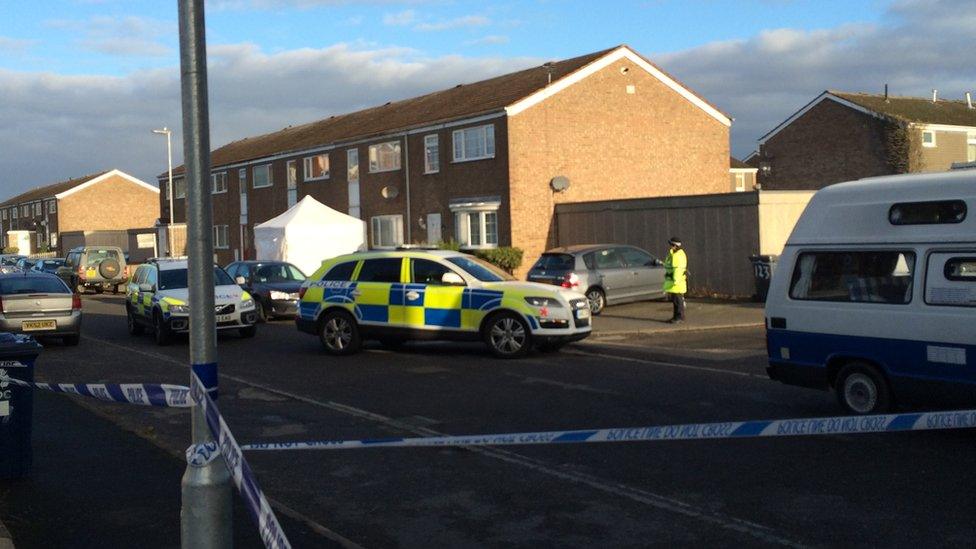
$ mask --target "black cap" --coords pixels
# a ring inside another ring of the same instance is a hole
[[[681,240],[677,237],[671,237],[668,242],[671,245],[680,247],[682,245]]]

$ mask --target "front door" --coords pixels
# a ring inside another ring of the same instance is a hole
[[[427,242],[431,245],[435,245],[442,241],[441,226],[442,228],[441,219],[441,213],[431,213],[427,215]]]
[[[360,203],[359,174],[358,148],[347,149],[347,173],[348,191],[349,215],[354,217],[361,218]]]

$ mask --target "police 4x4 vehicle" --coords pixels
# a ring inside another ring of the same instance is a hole
[[[188,268],[186,259],[152,259],[139,267],[127,287],[126,311],[128,330],[131,335],[141,335],[146,328],[151,329],[158,345],[170,344],[174,333],[186,333],[189,329]],[[214,266],[216,326],[218,330],[238,329],[242,337],[249,338],[256,334],[256,322],[255,303],[251,296],[235,283],[225,271],[218,266]]]
[[[390,346],[409,339],[483,340],[495,356],[505,358],[523,357],[534,346],[544,351],[555,351],[567,343],[584,339],[591,331],[589,306],[585,296],[577,292],[549,285],[517,281],[507,273],[488,263],[464,253],[437,250],[356,253],[327,260],[302,286],[297,325],[299,330],[319,337],[326,351],[336,355],[351,354],[360,349],[362,340],[374,338]]]

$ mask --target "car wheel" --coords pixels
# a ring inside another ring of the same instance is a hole
[[[173,336],[172,332],[160,313],[157,311],[154,315],[154,338],[157,345],[162,346],[168,345],[172,342]]]
[[[606,304],[606,297],[604,292],[600,289],[595,287],[589,289],[586,294],[592,315],[600,315]]]
[[[892,403],[891,393],[886,380],[881,371],[872,365],[861,362],[851,362],[842,368],[836,379],[834,387],[841,406],[851,413],[860,415],[886,413],[891,407]]]
[[[135,318],[133,313],[131,309],[127,307],[126,310],[126,317],[128,333],[134,336],[142,335],[144,332],[144,328]]]
[[[252,325],[239,329],[240,336],[243,338],[251,338],[255,337],[257,329],[256,325]]]
[[[268,316],[264,305],[259,301],[256,304],[256,311],[259,322],[264,323],[268,321]]]
[[[495,356],[501,358],[519,358],[524,356],[530,351],[532,344],[532,335],[528,325],[522,317],[514,313],[504,312],[491,317],[485,326],[483,334],[485,342]]]
[[[63,344],[69,346],[77,346],[80,341],[80,334],[73,334],[71,335],[63,336],[62,340]]]
[[[325,313],[320,321],[320,340],[326,352],[333,355],[349,355],[361,350],[361,341],[358,327],[352,315],[343,310],[334,309]]]

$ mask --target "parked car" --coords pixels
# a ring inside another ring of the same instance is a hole
[[[37,260],[26,257],[23,257],[17,261],[15,265],[18,269],[26,271],[32,269]]]
[[[544,253],[530,270],[527,277],[529,281],[551,284],[583,292],[587,297],[591,311],[596,316],[608,305],[663,297],[664,266],[662,261],[640,248],[625,245],[603,244],[599,245],[577,245],[552,249]]]
[[[55,275],[33,271],[20,271],[14,273],[0,274],[0,332],[24,333],[39,336],[51,336],[61,338],[66,345],[78,345],[82,321],[81,300],[61,279]]]
[[[0,257],[0,266],[4,266],[11,267],[16,266],[17,262],[22,259],[27,257],[22,255],[16,254],[2,254]]]
[[[97,293],[107,290],[117,293],[122,290],[129,280],[125,254],[121,248],[112,246],[81,246],[70,250],[66,256],[64,265],[57,269],[57,273],[65,282],[70,287],[81,293],[85,293],[88,289],[92,289]]]
[[[186,333],[189,329],[189,311],[188,268],[187,259],[152,259],[138,267],[127,287],[126,310],[127,324],[130,335],[141,335],[147,328],[151,330],[158,345],[170,344],[175,333]],[[256,335],[254,301],[250,295],[234,282],[226,272],[214,264],[214,281],[216,324],[216,330],[238,330],[242,337],[250,338]]]
[[[435,250],[431,251],[399,251],[354,253],[327,260],[302,286],[300,312],[295,324],[300,331],[318,336],[326,352],[335,355],[348,355],[360,350],[363,339],[377,339],[383,344],[393,346],[411,339],[463,340],[482,340],[494,355],[501,358],[518,358],[526,355],[534,346],[545,352],[552,352],[571,342],[582,340],[591,334],[590,314],[585,297],[578,292],[556,287],[517,281],[512,276],[491,264],[469,255],[453,251]]]
[[[47,258],[45,259],[38,259],[32,268],[36,271],[44,272],[50,274],[56,274],[58,268],[64,265],[66,259],[62,258]]]
[[[290,263],[278,261],[242,261],[229,264],[224,270],[255,299],[258,317],[262,321],[280,317],[295,318],[298,313],[299,290],[307,277],[300,269]]]

